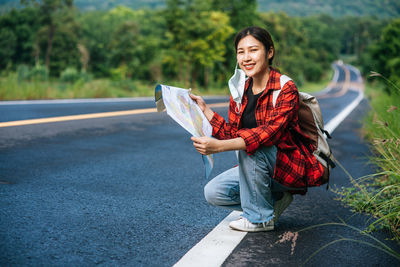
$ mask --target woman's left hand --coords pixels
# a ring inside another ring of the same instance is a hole
[[[202,97],[191,94],[189,94],[192,100],[196,102],[201,110],[209,121],[211,121],[214,115],[214,113],[205,102],[203,98]]]
[[[191,139],[195,148],[199,153],[203,155],[207,155],[216,153],[221,152],[221,144],[222,146],[221,140],[205,136],[201,137],[191,137]]]

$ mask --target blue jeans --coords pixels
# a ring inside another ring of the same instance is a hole
[[[224,172],[214,178],[205,186],[204,191],[205,197],[208,202],[213,205],[220,206],[231,209],[244,211],[242,216],[246,218],[253,223],[260,223],[269,221],[274,217],[273,212],[274,199],[275,197],[271,189],[273,182],[274,184],[273,176],[277,150],[275,146],[267,147],[261,146],[254,154],[249,156],[244,150],[239,151],[238,156],[239,166],[235,167]],[[281,186],[280,191],[284,191]],[[278,185],[274,187],[279,187],[279,183]]]

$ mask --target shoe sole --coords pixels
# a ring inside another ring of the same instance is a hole
[[[250,229],[243,229],[239,228],[229,225],[230,228],[234,230],[245,232],[257,232],[268,231],[272,231],[274,230],[274,226],[270,226],[262,228]]]

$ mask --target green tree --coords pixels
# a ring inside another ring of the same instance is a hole
[[[113,36],[112,40],[110,44],[111,58],[112,65],[117,66],[128,66],[127,77],[130,78],[134,75],[139,75],[141,70],[146,66],[141,66],[141,53],[143,49],[140,46],[140,42],[139,25],[135,22],[131,21],[127,21],[120,26],[115,32]]]
[[[76,24],[74,23],[73,6],[73,0],[43,0],[39,1],[33,0],[21,0],[21,4],[26,5],[34,5],[39,11],[39,18],[42,28],[37,33],[37,41],[40,46],[39,49],[43,46],[44,35],[46,39],[45,58],[45,66],[50,69],[50,73],[58,74],[60,70],[59,69],[53,70],[50,64],[55,39],[64,39],[68,36],[73,37],[76,32]],[[60,32],[60,36],[56,37],[58,29]],[[60,64],[53,64],[52,66],[56,66]],[[36,53],[41,53],[37,49]],[[58,50],[58,52],[66,50]],[[71,34],[67,34],[68,31]]]
[[[366,51],[367,47],[379,39],[381,31],[388,23],[388,19],[379,19],[375,16],[361,17],[347,16],[340,18],[336,19],[332,25],[336,30],[341,42],[341,49],[340,53],[349,55],[354,54],[359,56]]]
[[[292,77],[296,82],[296,84],[301,85],[304,80],[303,68],[306,60],[304,54],[307,41],[301,30],[301,21],[297,18],[292,18],[284,13],[262,13],[260,16],[260,24],[258,25],[268,30],[273,38],[275,50],[274,66],[278,67],[283,72]]]
[[[115,29],[111,36],[107,47],[109,52],[110,65],[113,67],[126,68],[126,73],[127,78],[144,79],[153,81],[161,79],[161,55],[162,37],[165,31],[165,24],[164,20],[160,15],[160,11],[140,10],[134,10],[124,7],[118,7],[109,12],[105,17],[105,20],[110,21],[114,25]]]
[[[259,23],[259,14],[257,11],[257,0],[211,0],[211,9],[214,10],[220,11],[228,15],[230,19],[230,26],[233,27],[235,33],[246,27],[252,26]],[[232,34],[225,42],[227,49],[226,55],[227,53],[226,59],[223,65],[219,63],[218,68],[220,72],[228,72],[229,74],[225,79],[229,78],[229,76],[233,70],[233,69],[236,64],[236,52],[233,44],[234,40],[235,34]]]
[[[174,68],[178,74],[179,80],[184,81],[187,86],[195,86],[202,72],[202,79],[201,84],[207,87],[210,79],[209,75],[216,64],[221,63],[225,61],[226,46],[225,41],[230,37],[233,32],[233,28],[229,25],[229,18],[226,14],[216,11],[207,11],[210,7],[209,2],[199,1],[187,1],[171,0],[167,2],[166,16],[167,28],[166,36],[168,41],[168,46],[164,54],[164,61],[169,67]]]
[[[48,62],[49,66],[45,66],[49,69],[51,76],[58,76],[62,71],[68,67],[73,67],[77,69],[81,66],[79,49],[78,48],[79,40],[75,30],[67,24],[64,26],[59,26],[57,30],[52,38],[52,44],[51,61]],[[48,39],[47,40],[48,27],[42,27],[37,33],[37,47],[36,53],[38,53],[38,57],[40,57],[41,51],[47,51]]]
[[[34,35],[40,25],[37,21],[37,10],[33,8],[25,8],[18,10],[15,9],[1,16],[0,17],[0,55],[0,69],[7,65],[13,65],[13,67],[19,64],[34,64],[33,50],[34,46]]]
[[[373,63],[372,64],[371,69],[380,73],[399,85],[400,88],[400,52],[400,19],[394,19],[388,26],[383,29],[382,34],[379,40],[376,44],[371,47],[371,55]]]
[[[107,12],[103,11],[92,11],[79,14],[77,18],[77,22],[80,26],[81,24],[82,36],[80,43],[87,49],[90,60],[88,63],[87,71],[92,73],[98,77],[105,77],[109,75],[109,70],[111,67],[109,60],[109,51],[108,46],[112,38],[113,33],[115,30],[114,26],[110,24],[108,20],[105,19]]]
[[[255,0],[212,0],[211,4],[211,8],[225,13],[229,16],[230,20],[230,25],[237,31],[243,28],[254,25],[258,21],[257,5],[257,1]]]
[[[17,39],[14,33],[9,29],[5,28],[1,28],[0,31],[0,69],[3,69],[12,64],[12,59],[15,53],[16,49]]]
[[[309,17],[304,18],[298,17],[291,17],[284,13],[261,13],[259,26],[266,28],[272,35],[275,45],[275,66],[295,79],[296,83],[301,86],[304,81],[317,81],[321,79],[326,70],[330,68],[330,64],[339,57],[340,46],[341,44],[337,28],[331,26],[335,24],[335,19],[326,15]]]
[[[302,23],[301,28],[307,42],[304,47],[304,56],[306,59],[303,70],[305,79],[309,81],[319,81],[326,69],[328,69],[331,63],[339,57],[340,45],[340,41],[338,37],[338,33],[336,29],[331,27],[334,21],[331,17],[325,16],[321,16],[317,17],[310,17],[302,19]]]

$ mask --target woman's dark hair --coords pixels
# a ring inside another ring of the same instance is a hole
[[[270,33],[266,30],[262,28],[256,26],[252,26],[242,29],[236,36],[234,42],[236,52],[237,52],[238,42],[239,44],[240,40],[249,35],[251,35],[252,36],[263,44],[265,49],[266,55],[267,57],[268,52],[271,48],[271,46],[274,50],[274,44],[271,37]],[[270,60],[269,58],[269,65],[273,65],[272,64],[273,59],[275,52]]]

